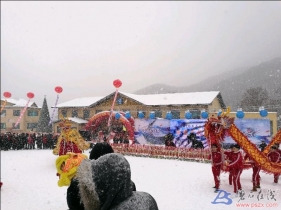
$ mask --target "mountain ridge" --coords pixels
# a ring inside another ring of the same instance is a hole
[[[224,101],[226,105],[233,107],[237,107],[241,99],[243,94],[247,89],[256,87],[260,87],[264,88],[268,91],[270,99],[273,99],[277,97],[281,97],[281,57],[277,57],[269,61],[263,62],[257,65],[250,67],[236,69],[217,75],[212,76],[209,78],[201,82],[199,82],[193,85],[177,87],[159,83],[145,87],[134,92],[136,94],[160,94],[169,93],[190,92],[213,91],[220,91],[222,95]]]

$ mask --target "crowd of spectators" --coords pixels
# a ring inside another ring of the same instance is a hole
[[[24,150],[31,149],[53,149],[55,146],[57,142],[59,134],[47,133],[14,133],[8,132],[6,133],[1,133],[0,138],[0,149],[5,151],[12,150],[21,150],[26,149]]]

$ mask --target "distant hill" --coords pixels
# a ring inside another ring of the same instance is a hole
[[[281,57],[279,57],[274,59],[249,68],[244,68],[237,69],[218,75],[212,77],[206,80],[190,86],[177,87],[164,84],[157,84],[149,86],[135,92],[135,94],[156,94],[165,93],[188,92],[213,91],[220,91],[224,100],[224,101],[227,106],[236,107],[241,100],[243,93],[248,89],[252,87],[261,87],[265,88],[269,92],[269,96],[273,99],[281,96],[277,94],[278,87],[281,91]]]

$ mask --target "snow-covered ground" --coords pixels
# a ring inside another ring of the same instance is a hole
[[[221,174],[221,187],[224,191],[217,193],[212,192],[214,184],[210,164],[184,161],[160,159],[126,156],[131,165],[132,179],[135,183],[138,191],[144,191],[150,193],[156,200],[160,210],[202,210],[255,209],[281,209],[281,178],[278,185],[273,185],[273,176],[261,172],[261,184],[262,190],[260,195],[259,192],[249,193],[252,186],[251,179],[252,169],[243,171],[241,178],[242,187],[245,191],[245,195],[234,199],[224,198],[225,192],[233,192],[233,187],[228,185],[228,174]],[[57,156],[53,155],[51,150],[23,150],[19,151],[1,151],[1,181],[4,183],[1,190],[1,209],[6,210],[67,210],[66,195],[67,187],[58,187],[57,183],[58,179],[56,175],[55,162]],[[275,191],[274,197],[270,192]],[[241,204],[250,206],[241,207]],[[84,153],[89,155],[89,150]],[[217,196],[221,198],[216,200]]]

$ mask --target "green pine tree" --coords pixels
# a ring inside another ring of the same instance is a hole
[[[43,103],[43,104],[39,118],[38,124],[36,130],[36,132],[45,133],[52,133],[52,124],[49,125],[50,117],[48,108],[46,98],[45,96]]]

